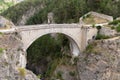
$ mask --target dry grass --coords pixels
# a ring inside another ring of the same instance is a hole
[[[83,22],[86,24],[97,24],[104,23],[108,22],[108,20],[95,16],[91,15],[83,19]]]

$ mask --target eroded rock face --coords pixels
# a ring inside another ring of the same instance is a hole
[[[78,65],[79,75],[81,80],[120,80],[120,39],[112,39],[110,40],[111,39],[107,40],[96,41],[94,47],[93,51],[90,53],[85,53],[80,56],[80,62],[79,60]]]
[[[0,17],[0,29],[8,29],[14,27],[14,24],[10,21],[1,16]]]
[[[27,52],[23,51],[22,47],[22,43],[20,41],[19,36],[18,38],[16,33],[10,33],[8,34],[0,34],[0,50],[1,48],[0,53],[0,80],[39,80],[32,72],[25,69],[26,63],[26,53]]]

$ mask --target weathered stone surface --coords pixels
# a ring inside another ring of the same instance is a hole
[[[10,21],[1,16],[0,17],[0,29],[8,29],[14,27],[14,24]]]
[[[19,72],[18,68],[22,68],[24,69],[26,65],[26,53],[27,52],[23,51],[22,46],[22,44],[19,39],[15,33],[10,33],[12,34],[2,34],[1,38],[0,39],[0,48],[4,50],[1,52],[0,53],[0,80],[21,80],[21,76],[20,72]],[[26,73],[24,78],[22,80],[39,80],[33,73],[25,69]]]
[[[113,38],[115,39],[110,39],[106,40],[96,41],[96,46],[94,46],[94,49],[98,50],[97,51],[97,53],[92,52],[90,53],[86,53],[85,55],[85,53],[80,56],[80,59],[78,63],[79,70],[78,68],[80,79],[83,80],[120,80],[120,51],[119,53],[120,49],[120,38]]]
[[[109,27],[102,27],[100,30],[100,34],[108,36],[115,36],[117,33],[117,31],[112,29]]]

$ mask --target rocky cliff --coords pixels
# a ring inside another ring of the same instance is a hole
[[[92,43],[88,46],[86,51],[82,54],[80,55],[77,67],[78,68],[80,80],[120,80],[120,38],[119,37],[115,38],[106,40],[102,40],[96,41]]]
[[[6,34],[0,33],[0,80],[40,80],[30,71],[25,69],[26,61],[26,53],[27,52],[23,51],[22,46],[22,42],[21,44],[20,39],[17,33],[12,33]]]

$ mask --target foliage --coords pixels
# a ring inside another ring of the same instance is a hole
[[[120,20],[115,20],[109,23],[111,25],[116,25],[120,23]]]
[[[63,80],[62,76],[63,72],[62,71],[58,71],[57,73],[57,77],[56,75],[57,79]]]
[[[2,31],[1,33],[0,31],[0,35],[3,35]]]
[[[37,78],[41,79],[41,74],[40,74],[36,76],[38,77]]]
[[[14,5],[14,2],[10,1],[12,2],[5,2],[4,0],[0,0],[0,5],[1,9],[0,7],[0,13],[4,11],[8,8]]]
[[[64,0],[66,1],[62,0],[57,1],[59,0],[53,0],[51,1],[50,1],[46,8],[45,8],[34,16],[29,19],[27,23],[28,24],[37,24],[46,22],[47,18],[47,13],[49,12],[53,12],[54,14],[54,18],[56,23],[65,23],[78,22],[80,16],[86,12],[87,8],[85,6],[85,2],[81,0],[72,0],[68,1],[70,0]],[[80,12],[81,9],[83,12]]]
[[[111,29],[115,29],[114,25],[113,27],[112,25]]]
[[[44,7],[41,11],[41,8],[38,13],[37,13],[28,20],[26,24],[37,24],[46,23],[47,21],[47,16],[48,12],[53,12],[54,14],[54,19],[56,23],[71,23],[78,22],[80,17],[84,14],[90,11],[94,11],[106,14],[113,16],[114,16],[114,18],[118,17],[120,16],[119,12],[120,14],[120,0],[119,1],[107,0],[58,0],[60,1],[56,0],[24,0],[26,1],[22,2],[21,3],[11,7],[7,10],[0,15],[2,15],[10,19],[15,23],[20,19],[21,19],[23,14],[25,13],[32,7],[36,8],[36,6],[43,5]]]
[[[59,64],[59,60],[56,59],[50,63],[49,64],[48,68],[45,73],[45,77],[47,78],[52,76],[54,71],[58,65]]]
[[[0,57],[2,54],[4,49],[2,48],[0,48]]]
[[[120,24],[118,24],[116,28],[116,31],[119,32],[120,32]]]
[[[97,44],[95,41],[94,43],[92,43],[87,46],[85,51],[83,52],[87,53],[87,57],[90,53],[94,54],[98,54],[99,51],[100,50],[95,48]]]
[[[64,35],[58,34],[57,38],[55,40],[54,38],[49,35],[51,34],[46,34],[48,35],[45,35],[40,38],[39,38],[34,42],[33,43],[28,49],[27,52],[28,53],[27,58],[28,62],[31,62],[28,64],[32,65],[33,63],[36,67],[37,66],[41,64],[41,66],[43,62],[42,61],[44,60],[45,65],[47,68],[45,72],[42,72],[45,74],[42,74],[42,76],[47,78],[52,76],[53,73],[59,63],[61,58],[62,58],[63,55],[61,49],[65,47],[68,47],[69,50],[69,42],[68,40]],[[49,62],[47,59],[46,61],[46,58],[50,58]]]
[[[79,57],[75,57],[74,60],[74,64],[76,65],[79,60]]]
[[[23,68],[18,68],[20,76],[23,77],[25,77],[26,73],[26,70]]]
[[[0,53],[2,53],[4,49],[2,48],[0,48]]]
[[[86,52],[89,53],[87,52],[91,53],[94,47],[92,44],[90,44],[86,47]]]
[[[41,0],[26,0],[16,5],[9,8],[7,8],[9,9],[0,14],[3,16],[9,19],[14,23],[17,23],[18,20],[22,18],[23,14],[25,14],[30,8],[31,10],[31,6],[32,7],[36,8],[38,5],[42,4]]]
[[[101,26],[96,26],[97,30],[100,30],[101,28]]]
[[[75,74],[75,71],[71,71],[70,70],[69,75],[74,76],[75,76],[76,72]]]
[[[105,35],[99,34],[97,34],[96,39],[97,40],[103,39],[107,39],[111,37]]]

